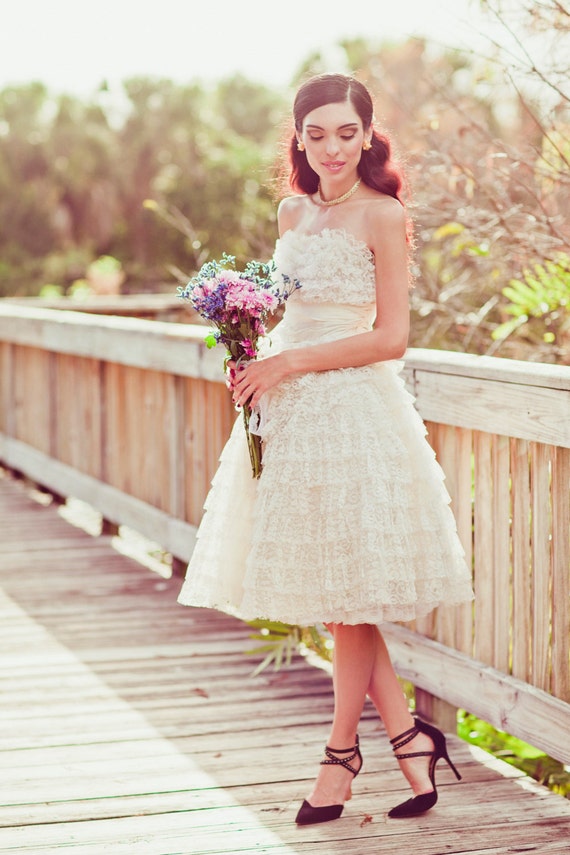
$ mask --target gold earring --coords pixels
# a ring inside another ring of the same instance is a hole
[[[364,140],[362,147],[364,151],[369,151],[372,147],[371,141],[369,140]]]
[[[299,140],[297,143],[297,150],[301,152],[305,151],[305,146],[303,142]]]

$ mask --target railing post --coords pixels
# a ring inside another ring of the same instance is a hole
[[[435,724],[443,730],[450,733],[456,733],[457,729],[457,708],[443,700],[438,698],[426,691],[416,687],[415,691],[416,711],[419,717]]]

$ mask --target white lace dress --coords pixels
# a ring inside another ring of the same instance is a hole
[[[328,622],[379,624],[387,620],[411,620],[442,604],[457,604],[472,599],[471,581],[443,482],[443,474],[425,437],[426,430],[398,373],[402,363],[390,361],[364,367],[311,373],[284,382],[262,398],[263,473],[257,482],[252,476],[241,415],[224,449],[206,503],[198,537],[179,598],[182,604],[215,608],[249,620],[262,618],[303,625]],[[374,256],[366,246],[339,228],[311,234],[289,231],[277,242],[275,255],[278,271],[299,279],[301,286],[287,301],[284,318],[272,332],[269,352],[334,340],[370,329],[375,316]]]

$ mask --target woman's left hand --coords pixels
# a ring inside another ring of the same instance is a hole
[[[247,403],[253,408],[258,404],[262,395],[274,386],[281,382],[287,375],[285,355],[280,354],[266,358],[242,362],[235,371],[235,375],[231,377],[231,385],[234,403],[241,407]]]

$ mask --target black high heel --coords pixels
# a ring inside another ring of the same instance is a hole
[[[444,759],[459,781],[461,776],[453,764],[448,755],[445,735],[438,729],[414,717],[415,725],[411,728],[390,741],[395,752],[415,738],[420,732],[429,736],[434,744],[434,751],[423,751],[394,755],[398,760],[403,759],[424,756],[430,756],[429,775],[434,791],[413,797],[391,809],[387,815],[392,818],[403,818],[415,816],[426,812],[436,804],[438,797],[435,779],[435,773],[436,765],[439,759]]]
[[[339,765],[351,772],[354,777],[358,776],[363,764],[363,759],[359,747],[359,738],[357,733],[355,745],[348,749],[335,749],[329,746],[324,747],[327,759],[321,761],[321,765]],[[297,824],[302,825],[314,824],[334,820],[340,817],[345,804],[341,804],[313,807],[308,801],[304,800],[295,820]],[[360,766],[356,770],[351,764],[357,757],[360,761]],[[345,758],[336,757],[335,754],[351,754]]]

